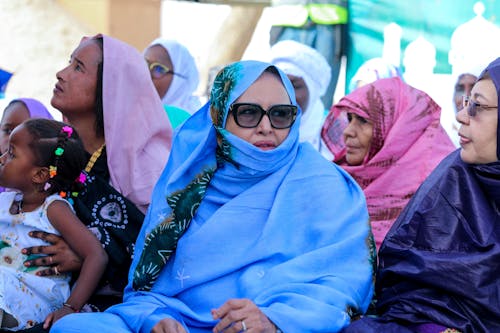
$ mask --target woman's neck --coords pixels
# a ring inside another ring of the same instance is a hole
[[[91,154],[98,149],[103,145],[105,141],[104,137],[99,137],[96,135],[95,124],[95,117],[67,117],[67,122],[75,128],[83,143],[85,150]]]

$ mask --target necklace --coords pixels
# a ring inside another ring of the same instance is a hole
[[[103,143],[92,155],[87,164],[84,170],[85,170],[86,173],[89,173],[93,167],[95,163],[102,153],[103,150],[105,146],[105,143]]]
[[[22,214],[23,212],[23,208],[22,210],[23,204],[23,194],[21,193],[16,193],[14,200],[14,202],[17,202],[17,214]]]

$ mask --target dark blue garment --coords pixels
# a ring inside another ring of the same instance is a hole
[[[500,162],[477,166],[465,164],[460,157],[460,149],[446,158],[424,182],[389,232],[379,252],[380,264],[377,279],[378,310],[383,319],[411,324],[433,322],[465,332],[500,332],[500,215],[498,209],[500,202]]]
[[[355,321],[343,330],[342,329],[341,333],[383,333],[413,333],[413,331],[409,329],[394,322],[389,322],[385,321],[381,318],[364,317],[360,320]]]

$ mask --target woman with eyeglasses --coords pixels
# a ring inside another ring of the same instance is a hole
[[[78,132],[88,154],[86,189],[74,201],[74,208],[77,215],[98,238],[108,254],[109,260],[103,279],[91,302],[101,310],[122,300],[122,291],[127,282],[127,274],[133,252],[133,247],[143,221],[155,183],[158,179],[169,155],[172,131],[168,120],[151,80],[142,55],[131,46],[108,36],[98,35],[90,38],[83,38],[70,57],[69,64],[56,74],[57,80],[53,92],[51,103]],[[40,238],[54,244],[50,246],[27,248],[25,254],[46,255],[26,262],[26,266],[50,266],[41,272],[45,275],[56,275],[69,272],[78,272],[81,267],[81,260],[59,236],[40,232],[33,232],[32,237]],[[85,311],[96,309],[87,307]]]
[[[464,106],[457,115],[461,148],[444,159],[424,182],[390,230],[379,252],[380,263],[377,279],[378,310],[380,317],[376,319],[365,318],[355,323],[346,332],[376,332],[415,332],[419,333],[454,332],[473,333],[500,332],[500,223],[500,133],[499,126],[500,76],[500,57],[487,66],[474,85],[470,95],[464,98]]]
[[[366,197],[373,234],[378,249],[392,224],[420,185],[443,158],[456,149],[440,123],[441,108],[424,92],[414,88],[404,82],[398,77],[378,80],[356,89],[333,106],[323,126],[322,137],[326,145],[335,157],[334,162],[338,163],[356,180],[363,190]]]
[[[215,79],[209,102],[186,121],[175,137],[169,161],[155,189],[151,205],[135,247],[136,251],[124,297],[124,303],[115,306],[100,314],[77,314],[57,322],[52,332],[230,332],[274,333],[279,332],[337,332],[349,323],[350,317],[365,311],[372,295],[372,258],[370,254],[368,216],[362,191],[346,173],[325,159],[309,145],[299,143],[300,112],[295,99],[293,87],[285,74],[270,64],[256,61],[243,61],[224,66]]]
[[[144,57],[148,65],[153,83],[162,101],[172,126],[175,128],[201,107],[199,97],[194,95],[199,83],[199,73],[194,58],[186,47],[177,41],[160,38],[153,41],[144,51]]]

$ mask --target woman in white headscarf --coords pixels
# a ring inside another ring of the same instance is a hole
[[[321,98],[325,93],[330,81],[331,73],[330,67],[324,57],[316,50],[308,46],[298,42],[290,40],[286,40],[276,43],[271,49],[271,63],[275,65],[287,74],[294,87],[297,101],[302,110],[303,114],[300,126],[300,142],[310,142],[318,151],[320,146],[320,132],[325,116],[325,108],[321,100]]]
[[[199,73],[194,58],[186,47],[177,41],[157,38],[144,50],[144,56],[149,68],[153,82],[164,105],[170,107],[175,107],[186,111],[191,114],[198,110],[202,106],[198,97],[194,95],[199,83]],[[171,112],[167,111],[171,119]],[[174,123],[172,127],[176,127]]]

